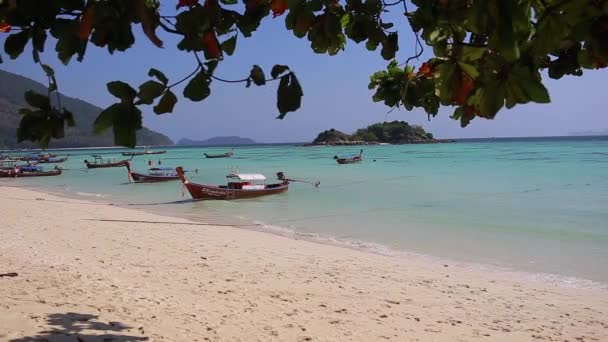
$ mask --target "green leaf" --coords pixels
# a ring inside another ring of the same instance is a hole
[[[463,48],[462,46],[461,59],[464,61],[472,62],[481,59],[487,50],[485,49],[487,48],[479,47],[474,47],[464,46]]]
[[[120,115],[123,105],[120,103],[116,103],[105,109],[100,113],[96,119],[93,124],[93,132],[96,134],[100,134],[104,132],[113,125],[114,121],[114,117]]]
[[[211,81],[207,73],[201,70],[194,78],[193,77],[184,89],[183,95],[193,101],[202,101],[210,95],[210,90],[209,86]]]
[[[142,118],[141,111],[135,106],[131,104],[121,104],[123,108],[119,116],[115,116],[113,125],[114,143],[117,145],[129,147],[135,147],[137,139],[136,136],[136,131],[142,128]]]
[[[386,41],[382,42],[382,46],[381,53],[382,57],[386,60],[390,60],[394,58],[396,53],[398,50],[398,37],[397,33],[390,33],[387,37]]]
[[[139,86],[139,92],[137,96],[141,99],[137,102],[144,104],[152,104],[156,98],[162,95],[166,87],[164,84],[151,80],[146,82]]]
[[[160,71],[154,68],[151,68],[148,73],[148,76],[153,77],[154,77],[159,80],[159,81],[165,85],[167,85],[168,81],[168,79],[163,72]]]
[[[23,52],[26,45],[30,38],[30,34],[29,31],[25,30],[18,33],[12,34],[7,37],[5,41],[4,48],[5,52],[8,54],[11,59],[16,59]]]
[[[64,120],[68,126],[69,127],[75,127],[76,124],[72,113],[66,109],[64,107],[63,110],[63,115],[62,115]]]
[[[102,111],[96,119],[93,125],[93,129],[96,134],[104,133],[108,128],[112,127],[114,135],[114,143],[121,146],[134,147],[136,143],[136,131],[142,128],[142,117],[141,112],[134,104],[122,102],[114,104]]]
[[[170,90],[167,90],[163,96],[161,98],[159,102],[153,109],[155,114],[159,114],[172,113],[175,105],[177,102],[177,98],[174,93]]]
[[[278,78],[280,75],[287,71],[289,71],[289,67],[284,65],[274,65],[271,71],[271,77],[274,79]]]
[[[277,107],[280,114],[277,118],[279,119],[283,119],[287,113],[298,110],[301,106],[301,101],[303,94],[302,89],[294,73],[289,73],[281,78],[277,92]]]
[[[234,35],[234,36],[225,41],[221,43],[221,48],[226,54],[230,56],[234,53],[236,45],[237,39],[237,35]]]
[[[461,62],[458,62],[458,64],[462,71],[464,71],[470,78],[475,79],[479,76],[479,71],[473,65]]]
[[[35,92],[31,90],[28,90],[24,95],[25,100],[30,106],[41,109],[46,110],[51,110],[51,106],[49,97]]]
[[[522,82],[522,86],[523,88],[530,98],[531,101],[538,103],[550,103],[550,97],[546,88],[541,82],[537,80],[532,80],[534,81]]]
[[[499,110],[503,107],[505,100],[505,95],[504,86],[488,87],[490,86],[478,89],[480,102],[479,103],[479,107],[480,115],[486,118],[493,119]]]
[[[258,85],[256,86],[261,86],[266,84],[265,76],[263,71],[258,65],[254,65],[250,73],[250,77],[254,84]]]
[[[120,81],[114,81],[107,83],[107,88],[110,93],[114,96],[118,98],[123,102],[128,103],[132,103],[137,94],[137,92],[128,84],[124,82]]]
[[[50,92],[57,91],[57,83],[54,77],[52,77],[48,87],[48,91]]]
[[[32,33],[32,42],[34,50],[35,50],[39,52],[43,52],[47,36],[46,31],[47,30],[41,29],[35,29]]]
[[[41,66],[47,77],[54,77],[55,73],[53,68],[48,65],[44,64],[41,64]]]

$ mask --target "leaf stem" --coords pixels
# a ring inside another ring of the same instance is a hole
[[[196,69],[188,75],[182,79],[166,87],[169,89],[178,85],[184,82],[193,76],[201,69],[201,64],[197,65]]]

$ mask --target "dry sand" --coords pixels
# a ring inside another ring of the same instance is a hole
[[[113,206],[58,197],[19,188],[0,187],[0,273],[17,272],[17,277],[0,277],[0,341],[404,341],[608,341],[608,291],[600,289],[575,289],[494,272],[485,272],[455,264],[446,265],[418,258],[407,259],[385,256],[230,227],[97,221],[103,219],[181,222],[187,221]]]

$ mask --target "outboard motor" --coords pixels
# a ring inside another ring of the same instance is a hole
[[[285,180],[285,176],[283,172],[278,172],[276,173],[277,179],[282,181]]]
[[[339,158],[336,154],[333,158],[333,159],[337,160]]]

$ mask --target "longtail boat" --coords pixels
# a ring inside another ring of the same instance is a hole
[[[265,181],[266,177],[260,174],[248,174],[230,173],[225,177],[234,181],[230,181],[225,185],[208,185],[193,183],[189,182],[186,178],[182,167],[177,167],[176,171],[183,183],[185,187],[191,195],[193,199],[208,200],[227,200],[251,198],[281,193],[287,191],[289,186],[289,180],[285,178],[283,172],[277,173],[280,183],[266,184],[258,184]]]
[[[94,162],[89,162],[88,160],[84,160],[84,162],[89,169],[96,168],[101,168],[122,167],[126,167],[129,160],[126,159],[117,161],[114,159],[105,159],[98,155],[94,155],[93,157],[95,158]]]
[[[234,153],[233,150],[232,151],[224,153],[218,154],[213,154],[203,153],[205,157],[209,159],[218,158],[228,158],[232,157]]]
[[[37,163],[24,165],[16,165],[17,160],[2,160],[0,163],[0,177],[18,177],[16,178],[25,177],[34,177],[53,176],[57,176],[62,174],[62,170],[56,166],[53,170],[49,171],[45,171],[42,166],[37,165]]]
[[[35,165],[22,165],[16,167],[14,177],[20,178],[23,177],[33,177],[54,176],[58,176],[62,174],[62,170],[59,167],[55,166],[55,168],[50,171],[45,171],[41,166]]]
[[[65,162],[68,158],[69,157],[50,157],[42,159],[41,159],[36,162],[40,163],[61,163]]]
[[[39,161],[45,159],[58,157],[56,155],[47,153],[45,154],[37,153],[33,153],[31,154],[19,157],[16,159],[23,161]]]
[[[334,156],[334,158],[337,162],[339,164],[347,164],[361,162],[363,159],[362,155],[363,151],[361,149],[358,155],[346,156]]]
[[[146,149],[143,151],[123,152],[122,155],[125,156],[131,156],[148,155],[159,154],[163,154],[167,152],[166,150],[161,150],[155,151],[147,149]]]
[[[17,160],[11,159],[3,159],[5,160],[0,160],[0,177],[14,177],[16,164]]]
[[[174,169],[170,167],[158,167],[150,168],[148,174],[137,173],[132,171],[130,162],[127,162],[126,167],[128,171],[129,179],[137,183],[145,183],[162,182],[178,180],[181,179]]]

